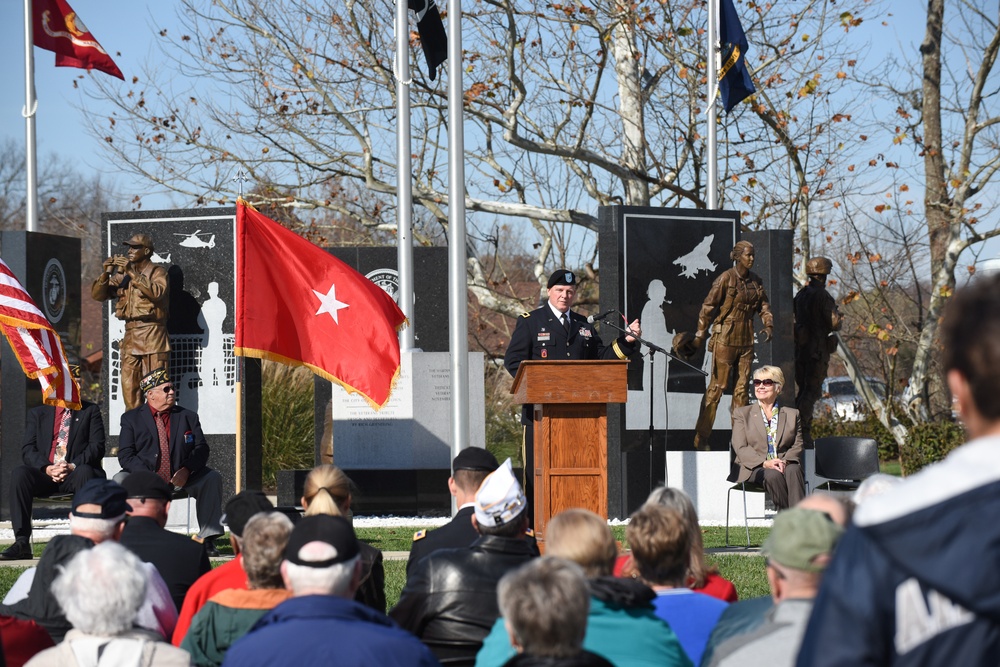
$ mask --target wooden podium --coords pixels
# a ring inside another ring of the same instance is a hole
[[[564,509],[578,507],[591,510],[606,519],[608,504],[607,469],[607,403],[625,403],[627,396],[627,361],[582,360],[578,361],[524,361],[520,363],[511,391],[518,403],[534,405],[534,469],[535,496],[532,500],[534,509],[534,527],[540,548],[544,546],[545,526],[550,518]]]

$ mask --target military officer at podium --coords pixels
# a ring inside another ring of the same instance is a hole
[[[605,345],[586,317],[571,310],[577,295],[577,280],[574,273],[561,268],[552,274],[547,283],[548,301],[539,308],[519,317],[504,358],[505,369],[514,377],[521,362],[528,360],[564,361],[571,360],[614,359],[626,360],[635,352],[634,337],[629,335],[618,336],[610,345]],[[523,405],[521,422],[525,426],[523,459],[525,488],[529,502],[533,502],[534,460],[532,423],[533,409],[531,405]],[[637,318],[627,328],[638,336],[642,334]]]

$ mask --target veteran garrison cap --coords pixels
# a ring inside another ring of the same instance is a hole
[[[547,285],[547,290],[557,285],[562,285],[573,286],[577,284],[576,278],[574,273],[566,269],[559,269],[550,275]]]
[[[142,393],[144,393],[164,383],[171,382],[165,368],[161,367],[152,371],[143,377],[140,381],[140,389]]]

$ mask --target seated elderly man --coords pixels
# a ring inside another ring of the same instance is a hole
[[[176,404],[177,391],[164,368],[158,368],[143,377],[140,384],[145,403],[122,414],[119,438],[118,459],[122,469],[113,479],[120,484],[132,473],[142,470],[153,472],[176,489],[182,489],[195,500],[196,510],[200,531],[195,539],[205,545],[205,550],[210,557],[219,557],[214,540],[224,534],[221,520],[223,499],[221,474],[207,465],[211,450],[201,428],[198,414]]]
[[[480,536],[470,547],[438,550],[420,560],[412,570],[397,605],[389,614],[404,628],[413,633],[432,649],[439,660],[449,664],[474,664],[475,657],[499,614],[496,597],[497,583],[504,574],[519,567],[536,556],[527,538],[527,500],[513,473],[511,462],[508,458],[499,468],[484,480],[475,498],[474,521]]]
[[[505,575],[498,584],[498,603],[506,623],[510,642],[518,654],[505,663],[505,667],[612,667],[612,663],[599,655],[583,650],[582,646],[587,629],[590,596],[583,570],[573,562],[553,557],[545,557],[533,561]]]
[[[251,632],[233,644],[227,653],[223,665],[238,667],[270,667],[274,665],[320,665],[335,664],[339,667],[432,667],[439,664],[427,648],[411,635],[398,628],[388,618],[353,599],[360,582],[362,565],[359,544],[350,523],[342,517],[317,515],[303,518],[293,529],[285,550],[281,571],[285,585],[292,593],[292,598],[280,604],[261,618]]]
[[[768,582],[775,605],[766,615],[764,623],[751,633],[732,637],[716,647],[711,664],[720,667],[777,667],[794,665],[823,575],[843,530],[824,513],[809,509],[793,508],[777,514],[772,530],[761,549],[766,558]]]
[[[225,590],[213,596],[195,616],[181,646],[191,654],[195,663],[200,666],[216,666],[222,663],[230,646],[246,634],[263,615],[292,595],[284,586],[280,569],[284,553],[293,525],[291,520],[282,513],[258,513],[248,521],[243,532],[243,560],[248,587]]]
[[[127,549],[112,541],[106,541],[92,548],[80,552],[73,557],[53,583],[52,592],[73,627],[61,643],[36,655],[28,664],[32,667],[64,667],[102,665],[128,665],[166,667],[190,665],[190,655],[164,642],[161,636],[148,630],[132,628],[146,597],[147,578],[141,561]]]

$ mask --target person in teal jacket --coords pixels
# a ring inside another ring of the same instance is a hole
[[[656,595],[648,586],[636,580],[614,578],[612,573],[617,551],[613,535],[605,520],[593,513],[582,509],[569,509],[553,517],[546,529],[546,555],[568,559],[580,565],[588,578],[591,600],[587,629],[583,645],[585,650],[598,654],[619,667],[687,667],[693,665],[669,625],[656,616],[652,602]],[[496,622],[476,658],[476,667],[500,667],[515,654],[501,617]]]

